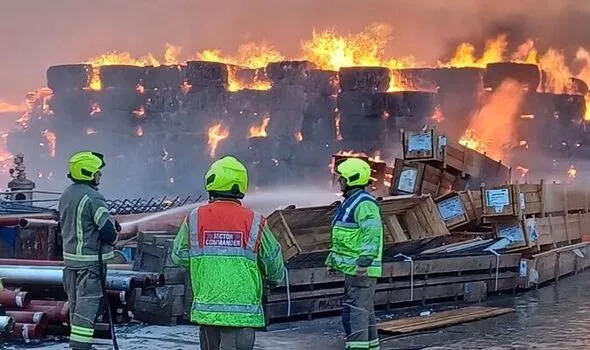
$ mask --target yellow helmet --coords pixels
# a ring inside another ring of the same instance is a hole
[[[243,198],[248,188],[248,175],[246,167],[237,159],[232,156],[225,156],[212,163],[205,175],[206,188],[207,192],[213,192],[217,194],[225,195],[233,197]]]
[[[350,187],[361,186],[365,186],[370,183],[371,169],[369,164],[365,161],[361,159],[357,158],[348,158],[336,165],[336,172],[344,179],[347,186]]]
[[[103,159],[103,155],[99,153],[88,151],[83,151],[75,154],[69,159],[69,170],[68,177],[73,180],[86,181],[93,181],[96,173],[106,165]]]

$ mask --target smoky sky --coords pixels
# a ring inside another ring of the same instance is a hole
[[[46,68],[51,65],[80,62],[104,52],[113,50],[128,51],[137,56],[150,52],[161,55],[166,42],[182,46],[184,55],[193,56],[197,51],[207,48],[217,48],[232,54],[240,43],[266,40],[288,57],[298,54],[301,40],[310,38],[313,29],[333,28],[342,33],[357,32],[369,24],[377,21],[391,24],[394,29],[394,38],[386,49],[389,55],[413,55],[422,62],[432,62],[450,55],[458,42],[466,39],[480,45],[486,37],[503,32],[509,33],[515,43],[530,37],[536,40],[541,48],[550,46],[563,49],[570,53],[580,46],[590,47],[590,2],[581,0],[355,0],[98,0],[21,0],[17,1],[2,1],[0,5],[0,45],[2,49],[1,61],[0,98],[14,102],[20,101],[27,90],[44,85]]]

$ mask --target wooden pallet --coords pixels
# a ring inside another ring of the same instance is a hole
[[[391,334],[400,334],[417,332],[450,326],[497,316],[509,313],[516,311],[511,308],[485,307],[481,306],[471,306],[453,310],[435,313],[430,316],[424,317],[417,316],[408,318],[382,322],[377,325],[378,331]]]
[[[458,176],[443,169],[438,168],[421,162],[407,161],[400,159],[395,159],[393,171],[393,179],[391,183],[390,192],[391,195],[424,194],[429,194],[435,197],[446,194],[453,190],[460,190],[464,189],[466,185],[465,181]]]
[[[477,225],[481,222],[482,210],[482,204],[480,191],[471,192],[473,191],[467,190],[466,191],[452,192],[434,199],[443,220],[449,230],[458,229],[471,224]]]

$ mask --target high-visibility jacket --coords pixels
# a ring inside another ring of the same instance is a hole
[[[113,247],[104,243],[99,243],[99,231],[108,220],[113,220],[107,208],[104,196],[93,187],[87,184],[75,183],[66,188],[60,197],[58,207],[60,219],[61,234],[63,238],[63,255],[65,266],[75,268],[82,268],[94,266],[98,263],[98,252],[99,244],[102,244],[102,258],[104,262],[114,257]]]
[[[357,267],[367,267],[367,276],[372,277],[381,277],[382,271],[383,229],[379,205],[374,197],[364,190],[359,189],[349,193],[336,210],[332,223],[330,252],[326,261],[328,267],[344,274],[353,276],[357,274]]]
[[[193,303],[191,313],[191,321],[203,325],[243,327],[265,327],[265,321],[262,303],[263,277],[273,284],[279,284],[284,278],[285,269],[280,246],[267,226],[264,217],[234,201],[218,200],[192,210],[181,225],[174,242],[172,257],[175,264],[189,267],[193,292]]]

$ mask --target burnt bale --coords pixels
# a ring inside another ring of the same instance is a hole
[[[227,105],[229,98],[229,94],[224,87],[217,86],[219,87],[211,87],[207,89],[197,90],[191,90],[186,97],[186,101],[188,110],[193,112],[214,111],[222,111]]]
[[[145,73],[145,67],[129,65],[109,65],[100,67],[100,75],[102,87],[103,89],[108,88],[115,88],[135,90],[138,84],[141,84]]]
[[[272,87],[269,93],[269,103],[272,110],[291,111],[299,113],[303,113],[305,109],[307,99],[304,87],[300,85],[278,85]]]
[[[327,96],[334,95],[338,94],[340,88],[339,87],[338,72],[334,71],[314,69],[310,71],[308,77],[305,82],[305,88],[306,92],[318,94],[322,96]]]
[[[340,69],[338,77],[339,77],[340,91],[345,92],[355,91],[362,92],[384,92],[389,89],[391,77],[390,78],[391,73],[389,69],[384,67],[344,67]]]
[[[67,89],[54,91],[54,95],[48,102],[50,108],[54,113],[56,115],[60,117],[67,116],[74,116],[78,118],[83,118],[90,115],[92,111],[92,96],[90,92],[80,89]]]
[[[109,111],[118,111],[131,113],[133,111],[139,108],[144,102],[144,98],[137,94],[137,93],[134,89],[110,87],[104,88],[93,93],[93,98],[99,105],[103,113]]]
[[[385,97],[385,93],[377,93],[367,92],[352,91],[348,92],[341,92],[337,98],[337,107],[339,112],[350,115],[370,116],[371,115],[382,115],[386,110]]]
[[[589,89],[587,84],[582,80],[578,78],[571,77],[569,80],[568,93],[574,95],[585,95],[588,93]]]
[[[239,85],[244,87],[249,88],[259,87],[264,84],[264,85],[269,84],[266,75],[265,68],[258,68],[254,69],[237,67],[239,68],[232,68],[231,72],[232,72],[234,80],[239,83]]]
[[[268,64],[266,68],[266,74],[268,78],[273,86],[282,85],[300,85],[304,84],[309,75],[310,71],[317,68],[314,63],[307,61],[281,61],[279,62],[273,62]]]
[[[179,89],[182,81],[181,78],[181,70],[179,65],[173,65],[167,66],[158,66],[157,67],[151,66],[146,67],[145,72],[145,76],[143,80],[143,85],[145,89],[150,90],[156,89],[160,90],[169,89]]]
[[[411,117],[426,120],[430,119],[433,115],[437,106],[436,94],[434,93],[418,91],[405,91],[401,92],[384,93],[385,105],[385,109],[391,118],[402,117]]]
[[[273,110],[270,115],[270,120],[268,125],[267,130],[268,135],[277,137],[279,136],[292,138],[301,131],[303,119],[303,114],[299,112],[295,111]]]
[[[512,79],[521,84],[529,91],[536,91],[541,82],[541,72],[537,65],[533,64],[528,64],[505,62],[487,64],[484,76],[484,85],[486,89],[494,90],[500,86],[502,82],[508,79]]]
[[[57,91],[69,89],[83,89],[88,87],[92,73],[92,66],[88,64],[71,64],[67,65],[58,65],[49,67],[46,74],[47,78],[47,86],[54,91]]]
[[[335,126],[336,106],[336,96],[323,96],[319,94],[307,93],[307,105],[304,114],[301,131],[304,141],[325,142],[336,138]]]
[[[229,83],[228,68],[226,64],[217,62],[199,61],[187,61],[185,79],[187,83],[193,86],[193,90],[199,89],[202,87],[218,87],[227,89]]]
[[[145,93],[145,111],[152,113],[169,113],[178,110],[179,106],[178,91],[168,89],[147,90]]]
[[[307,98],[306,107],[303,113],[307,116],[315,116],[319,118],[328,117],[332,117],[336,111],[337,105],[337,96],[327,95],[329,96],[322,95],[318,93],[307,93]]]
[[[229,93],[228,112],[232,114],[263,114],[270,111],[269,103],[270,99],[270,91],[256,90],[249,90],[247,89]]]
[[[436,91],[441,77],[440,70],[435,68],[408,68],[402,69],[393,70],[392,73],[396,80],[397,84],[407,89],[415,90]]]
[[[555,98],[555,106],[556,112],[560,120],[564,123],[578,122],[583,120],[586,110],[586,105],[585,101],[584,96],[578,95],[556,94],[554,98]]]

